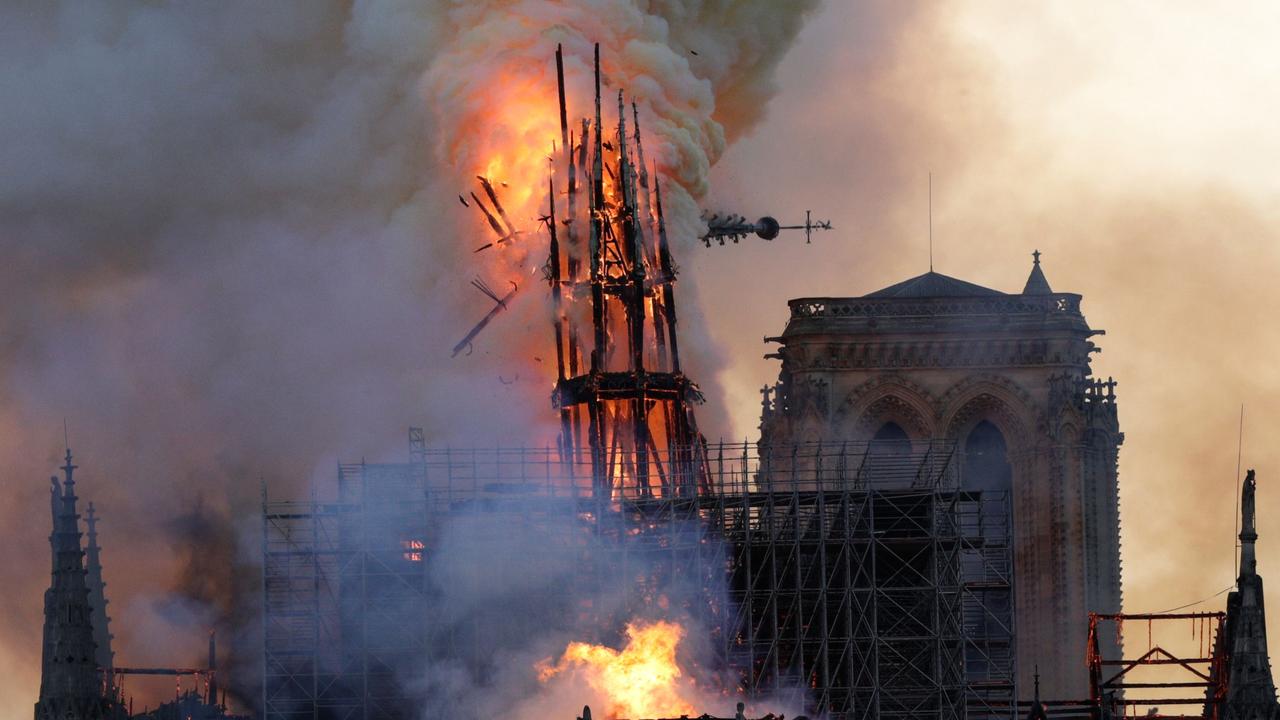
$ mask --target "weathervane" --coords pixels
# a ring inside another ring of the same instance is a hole
[[[766,241],[772,241],[784,230],[804,230],[806,238],[806,244],[810,244],[813,230],[832,230],[831,221],[814,221],[811,217],[811,211],[807,210],[804,225],[782,225],[774,217],[768,216],[761,217],[753,223],[748,221],[745,216],[734,214],[722,216],[718,214],[703,215],[703,221],[707,223],[707,230],[700,238],[708,248],[713,240],[724,246],[727,239],[735,243],[753,233]]]

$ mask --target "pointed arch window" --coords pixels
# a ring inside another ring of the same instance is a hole
[[[889,421],[880,426],[872,438],[870,450],[873,455],[910,455],[911,447],[910,437],[902,427],[895,422]]]
[[[1008,446],[1003,434],[993,423],[985,420],[978,423],[969,433],[964,442],[965,459],[962,474],[962,483],[965,489],[985,491],[1009,491],[1012,486],[1012,467],[1008,458]]]

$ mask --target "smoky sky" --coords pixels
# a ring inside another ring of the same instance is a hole
[[[81,496],[96,502],[118,663],[149,666],[199,663],[209,627],[218,627],[226,659],[252,675],[260,491],[265,483],[274,499],[326,491],[338,462],[405,457],[408,426],[421,426],[432,444],[457,446],[542,444],[550,441],[550,347],[541,288],[534,281],[522,307],[491,327],[469,355],[453,362],[447,351],[487,308],[467,282],[486,271],[470,254],[480,227],[453,200],[462,187],[441,142],[462,137],[434,72],[444,68],[461,88],[493,81],[467,60],[515,44],[549,66],[556,41],[580,53],[598,38],[607,56],[627,58],[637,75],[616,69],[610,81],[654,96],[654,153],[670,147],[673,207],[684,192],[684,227],[711,162],[762,117],[776,86],[771,73],[815,2],[543,2],[309,2],[269,4],[12,3],[0,9],[0,241],[7,259],[0,268],[0,444],[6,463],[3,506],[5,590],[0,593],[0,718],[26,716],[38,685],[42,589],[47,585],[47,477],[61,461],[64,419],[78,464]],[[702,420],[709,434],[729,422],[712,370],[723,361],[707,336],[698,285],[691,277],[681,288],[687,365],[709,393]],[[678,134],[685,126],[699,129],[686,143]]]
[[[550,383],[526,370],[540,362],[521,338],[545,336],[535,304],[490,329],[491,340],[459,363],[447,351],[483,310],[470,288],[473,219],[457,216],[458,180],[438,164],[441,118],[427,74],[439,52],[502,3],[298,3],[8,5],[0,9],[0,335],[0,448],[5,459],[0,609],[0,717],[26,717],[38,680],[40,601],[47,578],[47,477],[60,462],[65,418],[87,496],[96,500],[119,661],[140,665],[197,661],[209,626],[243,617],[236,568],[253,561],[260,483],[279,498],[326,486],[338,460],[403,458],[407,425],[423,426],[434,443],[472,446],[544,441]],[[1265,34],[1278,20],[1262,3],[1210,15],[1193,3],[1116,3],[1094,14],[1069,3],[992,8],[970,3],[828,3],[801,28],[802,12],[781,22],[766,13],[791,4],[653,1],[618,4],[683,59],[663,61],[706,82],[725,141],[704,206],[791,221],[810,209],[836,226],[807,245],[795,235],[719,248],[680,247],[682,343],[690,373],[709,393],[700,424],[709,438],[755,436],[759,388],[778,373],[761,338],[782,331],[789,297],[863,294],[928,268],[928,173],[933,172],[934,264],[939,271],[1008,292],[1020,289],[1037,248],[1054,289],[1082,293],[1089,322],[1106,330],[1094,370],[1120,380],[1123,559],[1127,610],[1159,610],[1208,596],[1230,583],[1238,408],[1246,403],[1244,466],[1259,468],[1260,572],[1275,574],[1273,487],[1278,335],[1269,312],[1280,304],[1274,182],[1267,170],[1280,142],[1269,121],[1280,107],[1271,74],[1278,61]],[[591,18],[610,17],[605,3],[522,3],[532,17],[570,5]],[[215,538],[219,562],[192,562],[193,538]]]
[[[1272,440],[1280,429],[1275,362],[1280,336],[1271,314],[1280,306],[1277,183],[1269,167],[1279,139],[1270,120],[1280,106],[1280,94],[1269,80],[1280,60],[1269,38],[1280,19],[1271,5],[1243,3],[1224,14],[1190,3],[1039,4],[1018,6],[957,2],[915,5],[906,3],[830,4],[806,26],[777,73],[782,88],[768,119],[729,151],[712,174],[712,202],[802,220],[805,208],[833,221],[836,231],[816,235],[811,246],[793,235],[693,255],[700,292],[735,311],[720,314],[710,330],[731,360],[720,377],[740,437],[756,432],[760,387],[778,375],[762,337],[781,333],[789,297],[862,295],[929,269],[929,176],[932,172],[933,262],[938,271],[1009,293],[1021,290],[1037,248],[1048,280],[1056,291],[1081,293],[1089,324],[1107,331],[1093,360],[1095,375],[1119,380],[1121,523],[1125,610],[1150,613],[1209,598],[1231,584],[1239,412],[1245,404],[1242,467],[1257,467],[1259,487],[1259,572],[1268,577],[1280,572],[1280,466]],[[1223,595],[1194,608],[1222,610]]]

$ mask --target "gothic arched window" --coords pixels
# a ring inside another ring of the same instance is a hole
[[[878,455],[905,455],[910,454],[911,444],[909,436],[901,426],[891,421],[885,423],[876,431],[871,441],[871,453]]]
[[[1004,436],[994,424],[984,420],[976,425],[969,433],[964,444],[965,461],[962,471],[962,484],[965,489],[985,491],[1001,491],[1008,492],[1012,486],[1012,469],[1008,457],[1008,448]]]

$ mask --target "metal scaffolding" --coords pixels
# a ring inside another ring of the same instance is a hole
[[[336,502],[269,502],[263,494],[265,718],[407,718],[430,691],[412,677],[435,660],[453,660],[484,676],[487,641],[504,633],[504,612],[479,613],[467,626],[439,621],[427,568],[440,561],[440,532],[452,523],[482,516],[503,528],[536,527],[539,539],[574,557],[572,575],[535,591],[579,627],[597,628],[599,643],[639,608],[670,605],[708,627],[719,663],[736,673],[748,695],[803,695],[808,708],[832,718],[928,718],[1011,717],[1015,709],[1009,499],[1000,494],[963,491],[954,447],[940,442],[903,453],[855,443],[774,448],[716,445],[707,449],[708,488],[694,496],[656,497],[640,488],[607,498],[594,491],[590,467],[567,467],[556,449],[430,450],[412,433],[410,463],[341,465]],[[619,605],[591,602],[598,588],[621,588],[627,600]]]

